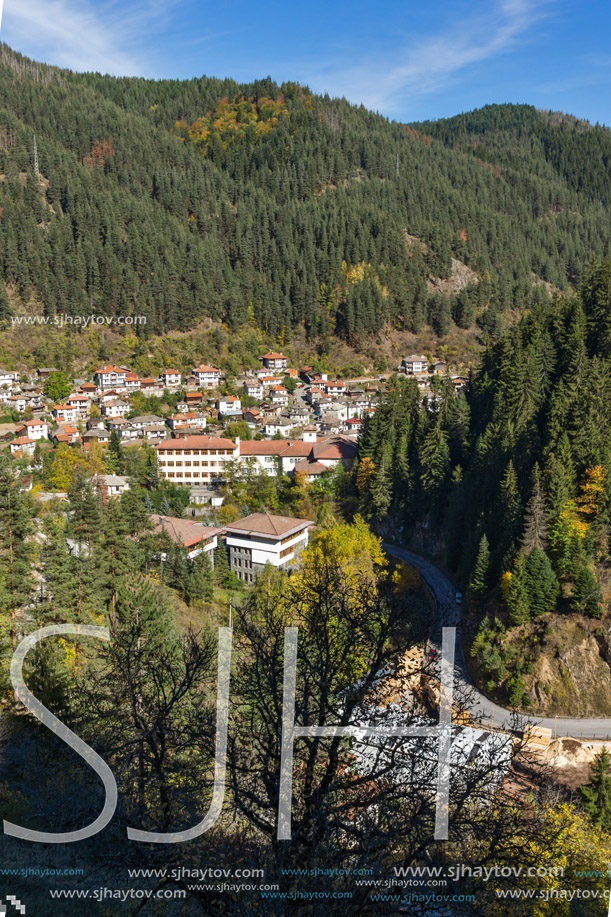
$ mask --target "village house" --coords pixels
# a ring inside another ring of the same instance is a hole
[[[270,386],[268,398],[269,397],[273,405],[279,405],[283,406],[288,404],[289,397],[287,389],[282,386]]]
[[[168,418],[168,424],[173,431],[188,428],[196,428],[201,429],[205,428],[207,421],[206,416],[190,412],[184,413],[175,413]]]
[[[100,430],[105,430],[106,428],[105,422],[103,418],[99,416],[92,416],[87,419],[86,426],[87,430],[97,429]]]
[[[207,364],[203,364],[193,369],[193,375],[200,387],[211,389],[217,388],[220,382],[221,374],[221,370]]]
[[[261,431],[265,437],[273,437],[279,434],[283,437],[288,437],[293,425],[285,419],[271,416],[273,417],[266,417]]]
[[[3,387],[12,388],[13,385],[19,382],[19,373],[12,371],[8,371],[0,368],[0,388]]]
[[[264,396],[264,390],[263,385],[258,377],[249,377],[244,381],[243,386],[247,395],[258,400],[262,400]]]
[[[428,362],[426,356],[422,355],[413,354],[403,358],[401,365],[401,370],[407,374],[412,374],[426,373],[428,369]]]
[[[98,443],[102,445],[108,444],[110,440],[110,432],[105,429],[92,428],[87,430],[82,437],[83,444],[85,448],[88,448],[91,443]]]
[[[21,394],[15,395],[8,395],[3,399],[4,403],[8,404],[11,408],[19,413],[25,412],[27,405],[27,398]]]
[[[280,385],[282,381],[282,376],[277,376],[263,375],[259,377],[260,381],[265,390],[271,386]],[[266,394],[264,391],[264,396]]]
[[[107,418],[124,418],[130,410],[129,404],[120,400],[103,403],[101,406],[101,414]]]
[[[106,364],[96,369],[94,373],[94,380],[101,391],[112,388],[123,388],[128,371],[113,364]]]
[[[97,398],[97,402],[100,406],[106,403],[109,403],[116,400],[121,400],[122,393],[114,389],[111,389],[100,393]]]
[[[225,539],[231,569],[243,582],[252,583],[263,570],[266,564],[285,569],[294,565],[302,550],[308,544],[309,530],[314,523],[310,520],[305,520],[262,513],[256,513],[236,521],[224,527]]]
[[[18,431],[19,435],[28,437],[34,440],[47,439],[48,437],[48,426],[47,422],[39,419],[32,419],[25,422],[19,426]]]
[[[115,497],[121,496],[126,491],[131,489],[127,478],[123,476],[111,474],[98,474],[94,479],[95,485],[102,496]]]
[[[344,395],[346,391],[346,386],[344,382],[338,381],[330,381],[324,383],[324,389],[327,394],[333,396]]]
[[[297,464],[305,460],[309,464],[319,463],[327,469],[333,468],[341,463],[347,470],[351,465],[357,452],[357,445],[355,441],[342,434],[329,436],[319,439],[314,425],[304,429],[302,439],[291,444],[281,455],[281,473],[286,474],[293,474]],[[302,465],[302,472],[306,467]]]
[[[91,407],[91,400],[85,395],[76,393],[69,396],[66,402],[68,405],[76,407],[82,419],[86,417]]]
[[[124,386],[128,395],[136,391],[139,391],[141,387],[141,381],[137,374],[132,372],[128,372],[125,376]]]
[[[170,389],[180,387],[182,378],[181,373],[176,370],[169,369],[163,371],[160,375],[159,379],[164,388]]]
[[[203,404],[203,396],[201,392],[187,392],[185,398],[186,410],[192,410],[197,407],[201,407]]]
[[[62,424],[55,429],[51,435],[52,442],[56,445],[63,443],[69,445],[73,445],[82,442],[78,428],[69,424]]]
[[[242,411],[241,400],[235,396],[228,395],[216,400],[215,406],[219,415],[232,416],[241,415]]]
[[[212,567],[214,566],[214,551],[217,547],[219,530],[205,525],[196,521],[155,514],[151,514],[150,519],[154,526],[153,530],[155,534],[166,533],[173,542],[186,548],[189,560],[193,560],[201,554],[205,554],[208,558]],[[160,556],[164,562],[168,556],[164,551]]]
[[[59,372],[58,368],[50,367],[42,367],[36,369],[36,375],[37,379],[43,382],[46,382],[50,375]]]
[[[248,424],[252,429],[254,429],[261,424],[262,414],[261,409],[253,407],[243,411],[243,418]]]
[[[58,404],[52,407],[52,415],[54,420],[59,423],[68,423],[73,424],[77,422],[79,418],[79,413],[77,408],[73,406],[65,404]]]
[[[270,351],[260,358],[265,368],[274,371],[281,371],[286,369],[288,364],[287,358],[281,353]]]
[[[28,436],[23,435],[10,442],[9,447],[11,455],[32,455],[36,446],[36,441]]]

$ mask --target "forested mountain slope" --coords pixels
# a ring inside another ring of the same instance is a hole
[[[424,406],[414,380],[397,377],[374,415],[365,422],[353,479],[356,508],[384,533],[411,540],[415,546],[440,556],[466,591],[481,628],[474,649],[481,672],[492,689],[504,683],[504,700],[521,704],[528,654],[530,671],[554,636],[564,635],[550,664],[587,639],[601,638],[600,656],[611,660],[611,645],[603,641],[609,637],[611,481],[611,266],[610,260],[589,270],[579,293],[535,308],[486,349],[466,391],[455,396],[451,380],[435,379],[436,398]],[[579,712],[603,709],[581,697]],[[570,710],[571,694],[564,694],[556,709]],[[608,715],[611,696],[606,694],[604,712]],[[572,680],[580,666],[573,659]]]
[[[294,84],[275,85],[270,79],[247,85],[205,78],[181,82],[80,75],[29,62],[4,46],[0,47],[0,308],[4,314],[30,301],[47,312],[147,315],[146,333],[189,327],[206,315],[235,327],[250,321],[283,343],[299,325],[316,338],[339,335],[356,345],[383,327],[417,330],[429,321],[441,337],[454,321],[465,328],[477,321],[485,331],[499,333],[503,310],[528,306],[547,297],[542,281],[563,291],[579,280],[581,265],[608,250],[611,228],[607,206],[611,132],[541,115],[529,107],[497,106],[451,121],[422,126],[404,126],[342,101],[316,96]],[[480,278],[452,297],[427,292],[427,276],[448,277],[453,254]],[[37,138],[41,180],[34,174],[34,134]]]

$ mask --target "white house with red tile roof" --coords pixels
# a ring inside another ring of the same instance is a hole
[[[96,369],[94,373],[94,379],[99,389],[104,390],[110,388],[120,388],[124,387],[125,381],[128,371],[120,367],[113,364],[104,364]]]
[[[215,405],[218,412],[224,415],[234,415],[241,414],[242,410],[241,402],[239,398],[231,395],[227,395],[222,397],[216,401]]]
[[[138,375],[132,372],[126,373],[124,385],[127,392],[129,393],[139,391],[141,387],[141,381]]]
[[[287,389],[282,386],[270,386],[269,391],[269,397],[273,405],[284,405],[288,404],[289,395]]]
[[[190,427],[202,428],[206,426],[207,420],[205,416],[194,412],[182,412],[170,415],[168,419],[168,423],[172,430],[183,429]]]
[[[44,439],[48,439],[48,426],[47,422],[39,419],[32,419],[25,422],[19,426],[18,431],[20,435],[28,437],[34,440]]]
[[[207,364],[201,364],[193,369],[193,375],[197,381],[198,385],[201,387],[213,389],[218,387],[221,377],[221,371],[219,369]]]
[[[288,364],[288,361],[284,354],[272,351],[269,351],[260,358],[265,368],[276,371],[280,371],[286,369]]]
[[[344,382],[338,381],[328,381],[324,383],[324,388],[326,393],[333,396],[345,394],[346,390],[346,386]]]
[[[79,412],[77,408],[67,404],[58,404],[53,406],[52,411],[52,415],[55,421],[59,423],[77,423],[79,416]]]
[[[160,381],[164,388],[176,388],[180,387],[182,379],[181,373],[173,369],[165,369],[160,375]]]
[[[182,545],[187,549],[188,557],[192,560],[203,553],[207,555],[212,566],[214,566],[214,551],[217,547],[219,530],[196,521],[151,513],[150,518],[154,526],[153,530],[155,534],[165,533],[176,544]],[[162,559],[165,560],[167,555],[162,553]]]
[[[11,455],[19,454],[28,455],[32,455],[36,446],[36,441],[28,436],[21,436],[10,442],[9,447]]]
[[[88,414],[91,407],[91,400],[84,394],[75,393],[69,396],[66,402],[68,405],[76,407],[82,417],[86,417]]]

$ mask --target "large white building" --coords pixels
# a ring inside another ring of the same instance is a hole
[[[262,513],[256,513],[229,524],[224,529],[231,570],[244,582],[253,582],[267,563],[277,568],[285,568],[292,565],[308,542],[310,528],[314,525],[313,521]]]
[[[199,485],[221,482],[224,478],[225,467],[235,456],[238,446],[232,440],[206,435],[195,435],[180,439],[169,439],[156,446],[160,474],[166,479],[178,485]]]

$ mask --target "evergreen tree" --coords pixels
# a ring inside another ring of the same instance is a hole
[[[596,573],[591,564],[583,555],[578,561],[574,579],[572,603],[577,611],[599,619],[602,615],[602,599],[600,587]]]
[[[530,597],[526,577],[526,559],[523,553],[519,552],[516,558],[506,593],[506,602],[509,613],[509,620],[512,625],[516,626],[527,622],[531,618]]]
[[[533,474],[533,487],[531,495],[526,507],[522,540],[522,546],[525,553],[529,554],[536,548],[540,551],[544,551],[547,541],[548,527],[546,510],[544,497],[541,489],[539,469],[536,465]]]
[[[125,471],[125,459],[123,447],[118,433],[114,428],[111,433],[105,460],[106,473],[122,475]]]
[[[217,585],[221,586],[226,585],[231,575],[229,561],[227,553],[227,549],[223,540],[219,537],[217,546],[214,552],[214,580]]]
[[[524,577],[529,597],[530,612],[532,616],[538,616],[554,610],[560,593],[560,588],[550,560],[547,555],[536,545],[526,557],[524,568]]]
[[[598,827],[607,830],[611,830],[611,759],[605,745],[595,757],[591,767],[589,784],[579,786],[579,794],[582,806],[593,823]]]
[[[485,594],[487,587],[487,579],[490,561],[489,541],[485,533],[481,537],[475,565],[472,574],[469,584],[469,589],[476,598],[480,598]]]

